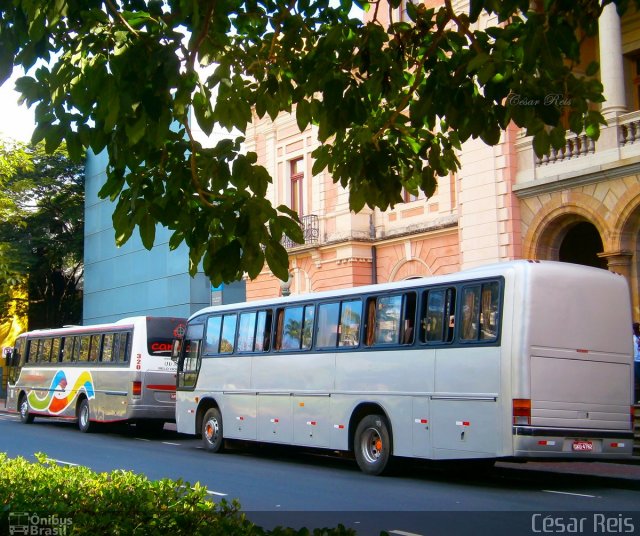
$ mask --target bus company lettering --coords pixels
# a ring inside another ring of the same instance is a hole
[[[139,353],[137,354],[136,355],[136,370],[141,370],[142,366],[142,357],[140,353]]]
[[[531,521],[531,529],[533,533],[552,534],[580,534],[586,532],[598,534],[624,534],[635,533],[635,527],[633,518],[623,516],[623,514],[602,514],[598,513],[591,516],[577,517],[573,517],[553,515],[533,514]]]
[[[172,344],[170,343],[166,343],[156,342],[151,344],[151,350],[154,352],[171,352],[172,350]]]

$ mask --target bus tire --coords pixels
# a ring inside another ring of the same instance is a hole
[[[354,441],[354,445],[355,457],[358,465],[363,472],[370,475],[380,475],[387,469],[391,456],[391,441],[388,424],[386,418],[381,415],[366,415],[359,423],[356,429]]]
[[[216,408],[210,408],[205,414],[202,426],[202,436],[205,450],[212,452],[221,452],[223,448],[223,432],[222,417],[219,410]]]
[[[77,410],[77,421],[79,430],[84,433],[87,433],[92,431],[94,427],[92,422],[90,420],[90,409],[88,400],[84,397],[79,404]]]
[[[20,415],[20,419],[22,423],[27,424],[31,424],[34,420],[34,415],[30,413],[29,409],[29,405],[27,397],[24,393],[19,400],[18,408]]]

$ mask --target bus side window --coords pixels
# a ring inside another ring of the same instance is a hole
[[[238,352],[253,352],[254,350],[256,339],[256,323],[257,313],[254,311],[240,314],[237,346]]]
[[[46,363],[51,361],[51,357],[52,339],[48,338],[49,339],[44,339],[40,341],[39,352],[39,361]]]
[[[426,343],[443,343],[452,341],[455,325],[455,288],[448,288],[446,289],[435,289],[426,291],[423,301],[423,310],[421,316],[420,337],[420,341]]]
[[[481,309],[480,318],[480,340],[496,340],[498,333],[498,328],[500,321],[500,313],[499,309],[500,305],[500,288],[498,282],[492,282],[482,285]]]
[[[414,292],[399,295],[371,297],[367,302],[367,314],[365,344],[369,346],[396,344],[408,345],[413,343],[416,306],[416,296]]]
[[[255,342],[255,351],[260,352],[268,352],[270,349],[270,344],[272,321],[272,311],[259,311],[257,317],[256,333]]]
[[[88,362],[89,356],[90,336],[80,336],[80,350],[79,361],[84,362]]]
[[[493,341],[497,339],[500,320],[500,284],[494,281],[463,288],[462,307],[461,319],[462,323],[460,337],[461,341]]]
[[[203,352],[206,355],[218,354],[220,346],[220,334],[222,326],[222,315],[209,317],[207,320],[206,327],[206,334]]]
[[[126,362],[126,355],[125,357],[126,349],[126,333],[115,333],[114,336],[113,352],[112,355],[113,362]]]
[[[455,288],[448,288],[446,292],[445,299],[445,321],[448,317],[448,325],[445,329],[445,342],[452,342],[454,337],[455,320],[456,304],[456,292]]]
[[[276,324],[275,328],[273,348],[277,351],[281,349],[282,345],[282,330],[284,318],[284,309],[278,309],[276,313]]]
[[[123,335],[124,345],[125,343],[125,349],[123,358],[125,362],[129,362],[131,360],[131,356],[133,336],[133,332],[129,331]]]
[[[235,345],[235,340],[237,320],[237,314],[226,314],[223,318],[222,332],[221,336],[219,353],[224,354],[233,353]]]
[[[75,337],[71,336],[63,338],[62,351],[62,362],[67,363],[73,361],[73,357],[74,343]]]
[[[113,351],[114,333],[108,333],[103,336],[103,340],[101,356],[101,361],[105,363],[111,363],[113,360]]]
[[[340,303],[323,303],[318,308],[318,318],[317,325],[316,348],[334,348],[337,346]]]
[[[312,339],[314,323],[315,309],[313,305],[308,305],[304,307],[304,317],[303,322],[301,348],[306,350],[311,348],[312,344]]]
[[[370,299],[368,303],[368,312],[367,333],[366,340],[368,345],[376,346],[381,345],[398,344],[400,335],[402,299],[402,295],[395,295],[391,296],[380,296]]]
[[[352,300],[341,302],[341,309],[338,346],[342,347],[347,346],[359,346],[360,328],[362,314],[362,302],[359,300]]]
[[[281,350],[297,350],[301,349],[302,332],[303,328],[304,312],[303,306],[285,307],[282,325],[280,326],[282,330],[281,342]]]
[[[404,295],[403,298],[402,332],[401,339],[401,344],[406,345],[412,344],[414,340],[414,331],[416,308],[416,294],[412,292]]]
[[[92,335],[89,349],[88,360],[90,362],[97,362],[99,357],[100,345],[101,339],[101,335]]]
[[[75,362],[79,362],[80,361],[81,349],[81,337],[79,336],[75,336],[74,338],[73,353],[73,359],[71,359]]]
[[[27,343],[27,363],[36,363],[38,356],[38,347],[39,339],[29,339]]]
[[[61,339],[62,338],[59,337],[52,339],[52,341],[51,361],[55,363],[59,362],[60,358],[61,348],[62,344],[61,343]]]

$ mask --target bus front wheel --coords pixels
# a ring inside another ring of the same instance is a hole
[[[29,424],[33,422],[34,418],[33,414],[30,413],[29,409],[29,405],[26,394],[21,396],[19,404],[20,419],[22,423]]]
[[[391,456],[391,442],[388,424],[385,417],[381,415],[368,415],[361,420],[356,428],[354,444],[355,456],[358,465],[364,473],[372,475],[379,475],[383,473],[387,467]]]
[[[82,399],[78,407],[77,411],[77,415],[78,427],[81,432],[86,433],[90,432],[93,428],[92,424],[90,420],[90,410],[89,403],[87,399]]]
[[[223,437],[222,416],[217,408],[210,408],[205,414],[202,427],[202,436],[205,449],[211,452],[220,452],[223,447]]]

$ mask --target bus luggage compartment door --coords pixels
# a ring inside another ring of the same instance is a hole
[[[475,398],[463,399],[459,398],[433,397],[431,406],[434,453],[435,458],[449,459],[459,457],[472,457],[471,453],[477,453],[483,455],[489,454],[495,456],[498,451],[499,431],[499,405],[494,398]],[[461,456],[456,452],[465,454]]]

